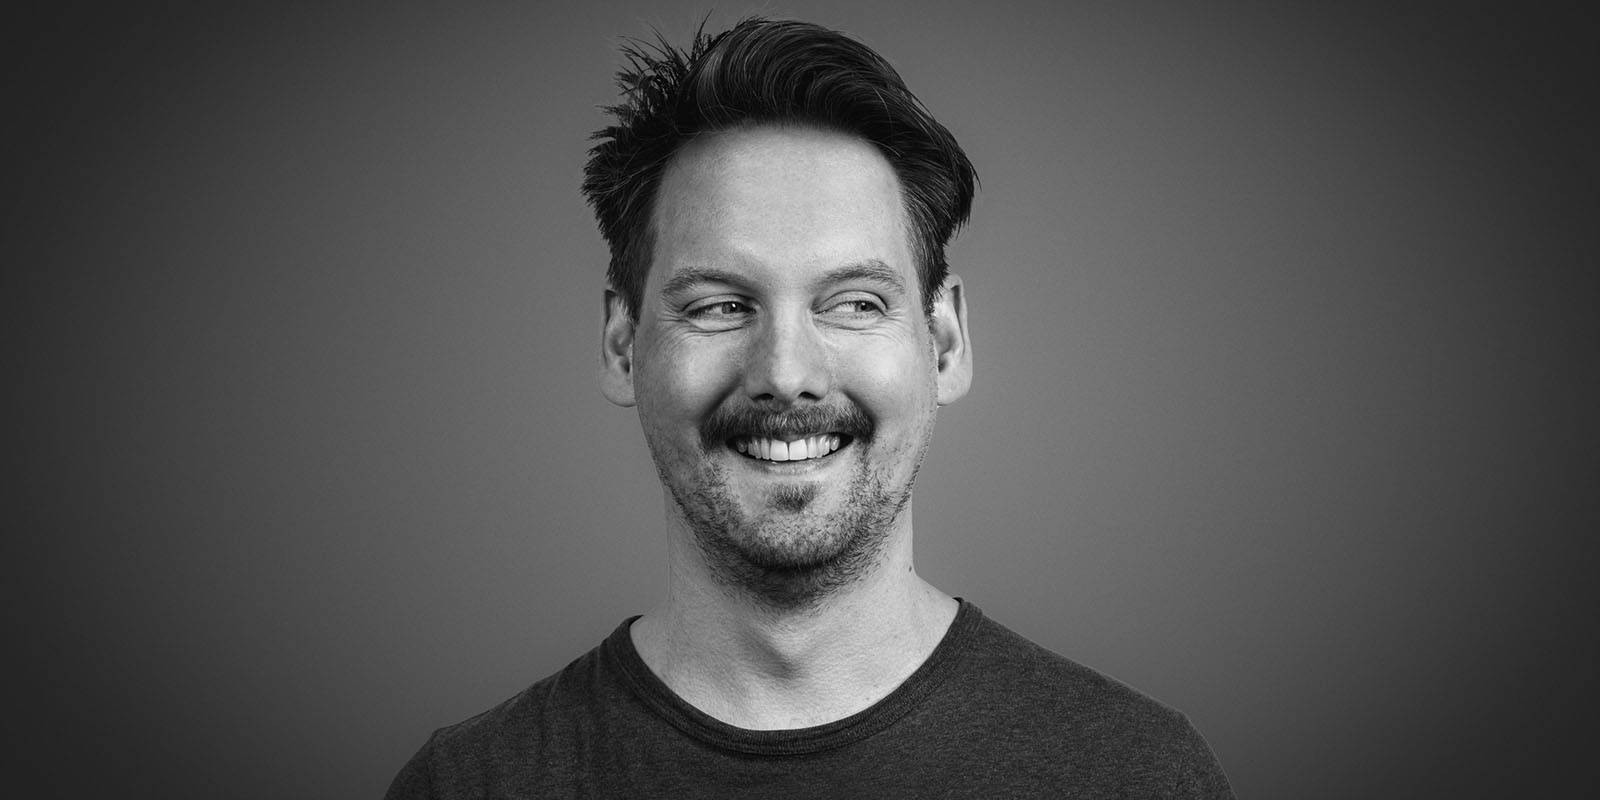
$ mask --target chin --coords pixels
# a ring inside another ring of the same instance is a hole
[[[872,469],[859,459],[846,474],[829,481],[799,479],[762,484],[740,478],[735,465],[709,452],[686,474],[657,466],[701,557],[716,581],[725,589],[781,610],[810,605],[874,572],[910,498],[910,478]]]
[[[719,583],[772,608],[787,610],[813,605],[831,594],[868,576],[878,567],[902,503],[872,504],[851,502],[851,498],[840,498],[841,508],[831,513],[821,513],[814,507],[797,513],[779,510],[779,499],[799,500],[800,491],[790,498],[770,498],[762,513],[738,518],[689,518],[697,546]]]
[[[721,582],[773,608],[792,609],[811,605],[870,574],[878,564],[887,535],[887,528],[867,529],[825,526],[821,527],[768,524],[726,535],[719,543],[702,542],[701,547]]]
[[[781,518],[763,520],[743,529],[724,533],[724,541],[742,561],[757,569],[776,571],[801,571],[825,569],[842,561],[850,560],[853,553],[865,550],[864,544],[877,537],[876,533],[841,526],[826,520],[783,519],[786,515],[775,515]]]

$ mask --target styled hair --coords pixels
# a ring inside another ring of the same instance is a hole
[[[969,215],[977,178],[974,168],[950,132],[932,117],[888,62],[871,49],[842,33],[808,23],[750,18],[719,34],[708,36],[701,27],[687,51],[672,47],[658,34],[655,44],[630,38],[621,49],[628,63],[616,76],[624,101],[606,108],[616,123],[595,133],[582,187],[610,249],[608,280],[637,322],[654,246],[652,216],[663,174],[672,157],[697,135],[766,123],[810,125],[857,136],[875,146],[895,171],[901,187],[924,306],[930,309],[948,273],[944,248]]]

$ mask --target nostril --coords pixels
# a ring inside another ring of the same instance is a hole
[[[762,344],[748,353],[741,365],[743,386],[748,397],[759,403],[785,405],[804,400],[818,401],[829,393],[832,377],[826,351],[806,333],[774,330],[768,332]]]

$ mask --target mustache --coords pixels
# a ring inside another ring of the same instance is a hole
[[[753,436],[789,440],[816,433],[841,433],[857,439],[870,437],[875,430],[875,423],[854,404],[842,407],[811,407],[795,408],[780,412],[767,412],[746,406],[734,407],[719,407],[700,424],[700,435],[704,446],[709,449],[722,446],[727,440],[736,436]]]

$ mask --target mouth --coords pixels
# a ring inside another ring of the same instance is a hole
[[[819,468],[837,459],[837,454],[859,441],[869,442],[875,430],[873,420],[852,403],[834,407],[808,406],[771,412],[745,406],[731,406],[718,408],[704,420],[700,428],[702,446],[708,450],[722,447],[758,466],[785,474]]]
[[[768,462],[792,462],[824,459],[851,443],[853,437],[842,433],[823,433],[789,440],[780,438],[751,435],[736,436],[726,440],[727,446],[748,458]]]

